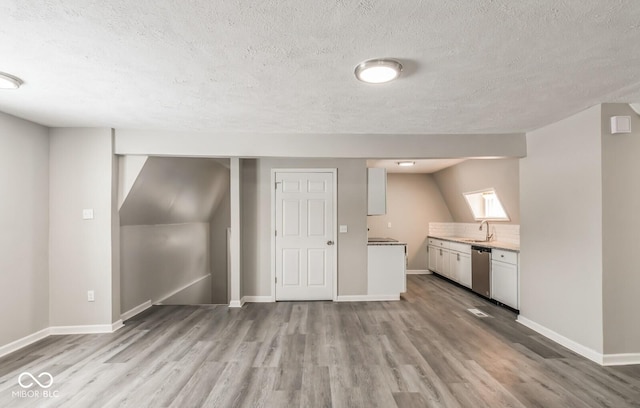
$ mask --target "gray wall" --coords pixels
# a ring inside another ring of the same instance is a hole
[[[271,169],[282,168],[338,168],[338,224],[347,224],[350,232],[338,235],[338,295],[367,295],[367,232],[366,161],[362,159],[257,159],[255,171],[250,163],[244,166],[242,183],[243,205],[243,262],[242,266],[243,296],[272,296],[271,267],[271,196],[273,188],[271,182]]]
[[[599,353],[603,352],[602,301],[602,209],[600,105],[566,119],[527,134],[528,156],[520,161],[521,256],[520,260],[521,276],[521,316],[526,318]]]
[[[0,347],[18,339],[43,329],[49,326],[49,276],[48,272],[49,192],[49,144],[47,128],[32,123],[0,112],[0,190],[2,194],[0,201],[0,311]]]
[[[452,222],[452,216],[431,174],[387,173],[387,214],[379,216],[368,216],[369,237],[391,237],[407,243],[408,257],[408,269],[419,270],[427,270],[426,238],[428,234],[428,222]],[[393,227],[388,228],[389,221]]]
[[[640,261],[637,257],[638,249],[638,237],[640,230],[640,183],[638,179],[640,172],[640,117],[631,110],[627,104],[603,104],[602,109],[602,149],[603,247],[604,353],[640,353],[640,324],[638,324],[638,313],[640,309]],[[631,116],[633,133],[611,135],[610,130],[610,116]]]
[[[260,203],[259,191],[261,186],[259,184],[260,180],[258,172],[258,159],[241,159],[240,164],[240,198],[241,212],[240,216],[241,228],[241,256],[240,296],[267,296],[271,295],[271,288],[268,281],[263,284],[264,280],[263,274],[270,274],[270,264],[268,259],[266,265],[261,265],[261,237],[259,232],[263,226],[260,217]],[[261,204],[271,207],[270,200]]]
[[[149,300],[155,303],[179,289],[210,273],[209,244],[209,223],[188,223],[186,224],[121,226],[121,266],[122,270],[121,293],[122,312],[125,312]],[[191,299],[179,298],[187,304],[209,303],[211,299],[210,283],[208,279],[207,295],[204,299],[199,292],[193,292],[199,295]]]
[[[454,222],[476,222],[464,198],[463,193],[494,187],[502,204],[510,218],[510,222],[503,223],[520,224],[519,167],[519,159],[478,159],[476,160],[468,160],[451,167],[444,169],[433,174],[435,180],[450,211]]]
[[[120,154],[170,156],[215,157],[270,157],[357,158],[368,159],[373,158],[406,159],[423,158],[490,157],[523,157],[526,153],[526,142],[524,133],[510,134],[417,134],[314,134],[276,133],[267,135],[251,133],[238,134],[234,133],[180,132],[125,129],[116,129],[116,153]]]
[[[167,295],[204,276],[211,274],[210,278],[163,302],[170,303],[180,302],[184,304],[227,303],[227,252],[226,231],[230,224],[230,201],[228,160],[195,158],[150,157],[144,165],[120,209],[121,231],[121,273],[122,311],[127,311],[149,300],[155,303],[161,300]]]
[[[211,303],[218,304],[228,304],[228,276],[227,263],[228,259],[227,234],[227,230],[230,226],[230,179],[228,167],[219,170],[217,174],[221,184],[219,202],[215,207],[209,220],[210,228],[210,237],[211,281]]]
[[[112,220],[114,200],[114,166],[111,129],[57,128],[50,130],[50,203],[49,211],[50,223],[49,241],[50,255],[50,322],[52,326],[111,324],[120,319],[119,304],[112,308],[112,298],[119,296],[113,293],[113,280],[118,267],[113,265],[112,235],[114,227]],[[94,220],[82,220],[82,209],[94,209]],[[95,290],[95,302],[87,302],[87,290]]]

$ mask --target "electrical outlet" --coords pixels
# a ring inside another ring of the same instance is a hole
[[[87,293],[87,296],[88,302],[94,302],[95,300],[95,295],[93,290],[89,290]]]
[[[392,228],[392,223],[390,222],[388,222],[387,228]]]

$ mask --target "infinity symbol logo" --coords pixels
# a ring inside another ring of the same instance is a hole
[[[28,372],[24,372],[19,375],[18,382],[21,387],[26,389],[30,388],[36,384],[42,388],[47,389],[53,385],[53,378],[51,374],[47,372],[43,372],[37,376],[41,379],[43,376],[49,380],[44,379],[43,384],[30,373]],[[27,377],[26,382],[22,382],[24,377]],[[30,377],[31,381],[28,381]]]

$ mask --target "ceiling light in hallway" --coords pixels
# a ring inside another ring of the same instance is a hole
[[[377,84],[378,83],[383,83],[391,81],[397,78],[402,70],[402,65],[398,61],[390,59],[372,59],[359,63],[355,69],[355,75],[357,79],[364,82]]]
[[[12,75],[1,72],[0,73],[0,89],[17,89],[24,83],[21,79],[16,77]]]

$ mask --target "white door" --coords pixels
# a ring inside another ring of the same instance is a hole
[[[275,200],[276,300],[333,300],[334,273],[336,254],[335,235],[334,180],[335,172],[275,172],[276,183]]]

